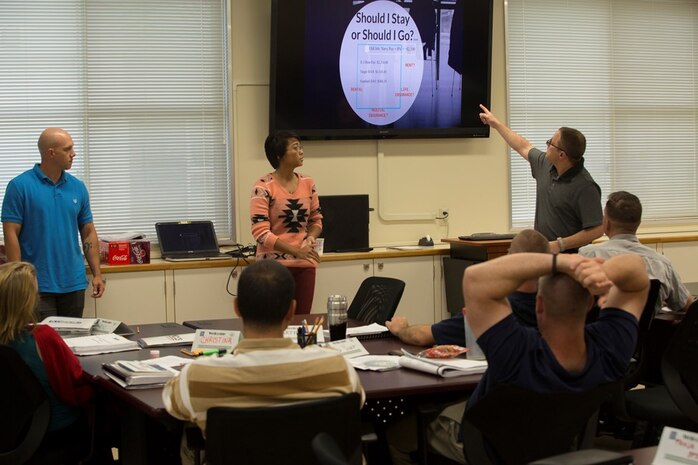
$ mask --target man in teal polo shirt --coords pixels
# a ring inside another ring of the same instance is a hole
[[[60,128],[46,128],[39,137],[38,146],[41,157],[41,163],[11,180],[6,189],[2,207],[2,221],[7,261],[26,261],[35,265],[41,298],[38,310],[40,319],[53,315],[77,317],[82,317],[87,280],[78,235],[81,239],[85,257],[92,273],[92,297],[100,298],[106,288],[100,272],[98,239],[89,204],[89,195],[84,183],[65,171],[71,168],[75,154],[73,140],[69,133]]]

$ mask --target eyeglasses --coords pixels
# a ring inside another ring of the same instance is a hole
[[[546,143],[547,146],[551,146],[561,151],[566,151],[560,147],[553,144],[552,143],[552,139],[548,139],[546,142]]]
[[[302,145],[298,144],[299,145],[293,145],[289,147],[289,150],[293,150],[302,151],[304,150],[304,147]]]

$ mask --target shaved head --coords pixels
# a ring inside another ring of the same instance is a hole
[[[64,142],[66,138],[70,138],[70,135],[64,130],[60,128],[48,128],[41,132],[38,142],[38,148],[41,155],[45,156],[50,148],[54,148]]]

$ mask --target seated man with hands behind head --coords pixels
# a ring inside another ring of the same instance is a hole
[[[432,325],[423,324],[417,325],[408,325],[407,318],[398,316],[385,323],[389,330],[403,342],[409,344],[427,346],[438,344],[451,344],[466,346],[464,327],[464,314],[462,312],[454,316]],[[538,284],[537,280],[530,280],[520,286],[507,297],[514,315],[522,325],[536,327],[535,303]],[[512,240],[509,250],[510,254],[526,252],[550,253],[549,243],[543,235],[533,229],[527,229],[519,232]]]
[[[636,234],[641,223],[642,211],[642,206],[638,197],[625,191],[617,191],[609,195],[604,211],[603,224],[604,232],[609,239],[607,242],[585,246],[578,251],[582,256],[609,258],[618,254],[631,253],[642,256],[649,276],[660,281],[659,306],[665,305],[675,311],[685,311],[693,303],[694,299],[667,257],[640,243]]]
[[[338,351],[313,345],[302,349],[293,341],[282,336],[295,313],[294,278],[288,269],[275,260],[260,260],[246,267],[241,274],[238,284],[238,295],[234,303],[235,313],[243,319],[243,338],[231,355],[197,360],[185,366],[179,375],[167,383],[163,392],[163,398],[167,411],[177,418],[194,422],[205,432],[207,410],[212,407],[251,407],[279,405],[325,397],[339,396],[353,392],[361,393],[363,403],[365,395],[355,370]]]
[[[470,408],[497,384],[515,385],[536,392],[580,392],[623,378],[635,349],[638,335],[638,322],[648,294],[649,280],[640,256],[620,255],[607,260],[585,258],[579,255],[563,254],[517,253],[467,267],[463,279],[464,295],[468,304],[466,318],[487,359],[488,368],[468,401],[448,406],[428,427],[428,442],[431,449],[460,463],[465,463],[460,427],[466,408]],[[538,330],[520,325],[513,315],[507,296],[525,282],[539,278],[536,312]],[[411,450],[408,443],[394,441],[391,450],[394,463],[409,463],[406,452]],[[601,310],[596,322],[585,325],[586,315],[593,305],[593,296],[600,296]]]
[[[638,322],[648,294],[649,282],[641,257],[634,255],[620,255],[607,260],[585,258],[579,255],[556,255],[523,253],[502,257],[467,268],[464,277],[464,292],[468,305],[467,319],[488,361],[488,368],[466,405],[448,407],[430,426],[430,445],[441,454],[464,463],[460,425],[466,408],[470,408],[498,384],[510,384],[537,392],[580,392],[623,378],[635,348],[638,335]],[[539,331],[518,325],[506,297],[523,282],[540,277],[536,311]],[[601,309],[598,320],[585,326],[586,315],[593,303],[593,296],[600,296]]]

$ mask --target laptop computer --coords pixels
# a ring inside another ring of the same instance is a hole
[[[171,261],[184,261],[230,259],[231,256],[220,252],[213,223],[209,221],[183,221],[179,222],[161,222],[154,224],[161,250],[161,255],[164,260]]]

